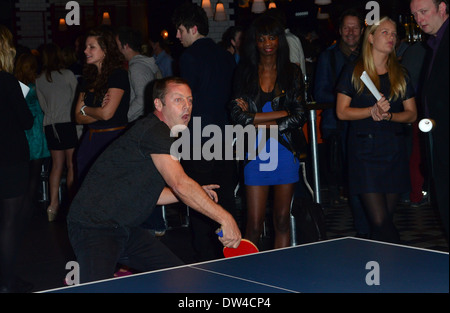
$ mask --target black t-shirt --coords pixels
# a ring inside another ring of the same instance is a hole
[[[130,95],[130,86],[128,74],[127,70],[121,69],[115,69],[112,73],[108,79],[107,85],[107,89],[112,88],[116,88],[124,90],[124,93],[122,97],[119,105],[114,115],[111,119],[104,121],[103,120],[97,121],[89,125],[90,128],[98,129],[101,128],[109,128],[121,126],[128,124],[128,119],[127,114],[129,109]],[[101,107],[102,101],[104,99],[99,99],[95,97],[94,93],[87,90],[85,85],[82,90],[85,92],[85,105],[89,107]]]
[[[76,223],[86,227],[112,227],[123,226],[134,227],[142,224],[151,213],[165,185],[165,181],[153,163],[150,154],[170,154],[170,148],[174,140],[170,135],[170,128],[151,113],[148,116],[140,120],[107,148],[96,161],[87,175],[79,191],[73,201],[68,216],[68,221]]]

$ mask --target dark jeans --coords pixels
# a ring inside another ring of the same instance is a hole
[[[69,222],[68,226],[69,238],[76,256],[80,267],[80,283],[105,279],[113,277],[117,263],[120,263],[142,272],[183,265],[183,262],[168,249],[165,245],[149,234],[149,232],[139,227],[127,228],[129,227],[107,228],[88,228]]]

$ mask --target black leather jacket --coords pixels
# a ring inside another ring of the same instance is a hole
[[[275,87],[275,97],[272,101],[271,105],[273,111],[279,111],[284,110],[288,112],[288,116],[281,118],[276,121],[278,125],[278,141],[291,151],[299,159],[301,154],[305,153],[307,144],[302,128],[307,120],[306,113],[304,106],[305,102],[304,95],[304,85],[300,69],[298,67],[299,75],[295,75],[295,87],[290,90],[281,90],[277,83]],[[243,111],[237,104],[236,99],[231,101],[231,118],[233,123],[245,126],[253,123],[255,114],[261,112],[256,105],[259,95],[253,98],[248,95],[240,95],[239,97],[248,103],[248,111]],[[285,135],[287,141],[281,136]]]

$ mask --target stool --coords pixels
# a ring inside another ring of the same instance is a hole
[[[161,205],[162,213],[162,217],[164,221],[165,227],[168,230],[172,229],[175,227],[170,225],[167,218],[167,214],[166,207],[164,204],[162,207]],[[189,212],[190,208],[187,206],[184,205],[182,206],[186,208],[186,215],[184,221],[181,221],[181,225],[178,227],[188,227],[189,225]],[[181,215],[182,215],[180,211],[180,221],[181,219]]]

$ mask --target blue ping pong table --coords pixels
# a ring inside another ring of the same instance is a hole
[[[449,293],[449,253],[348,237],[285,248],[267,251],[245,256],[204,262],[117,278],[44,291],[55,293],[232,293],[402,293]]]

